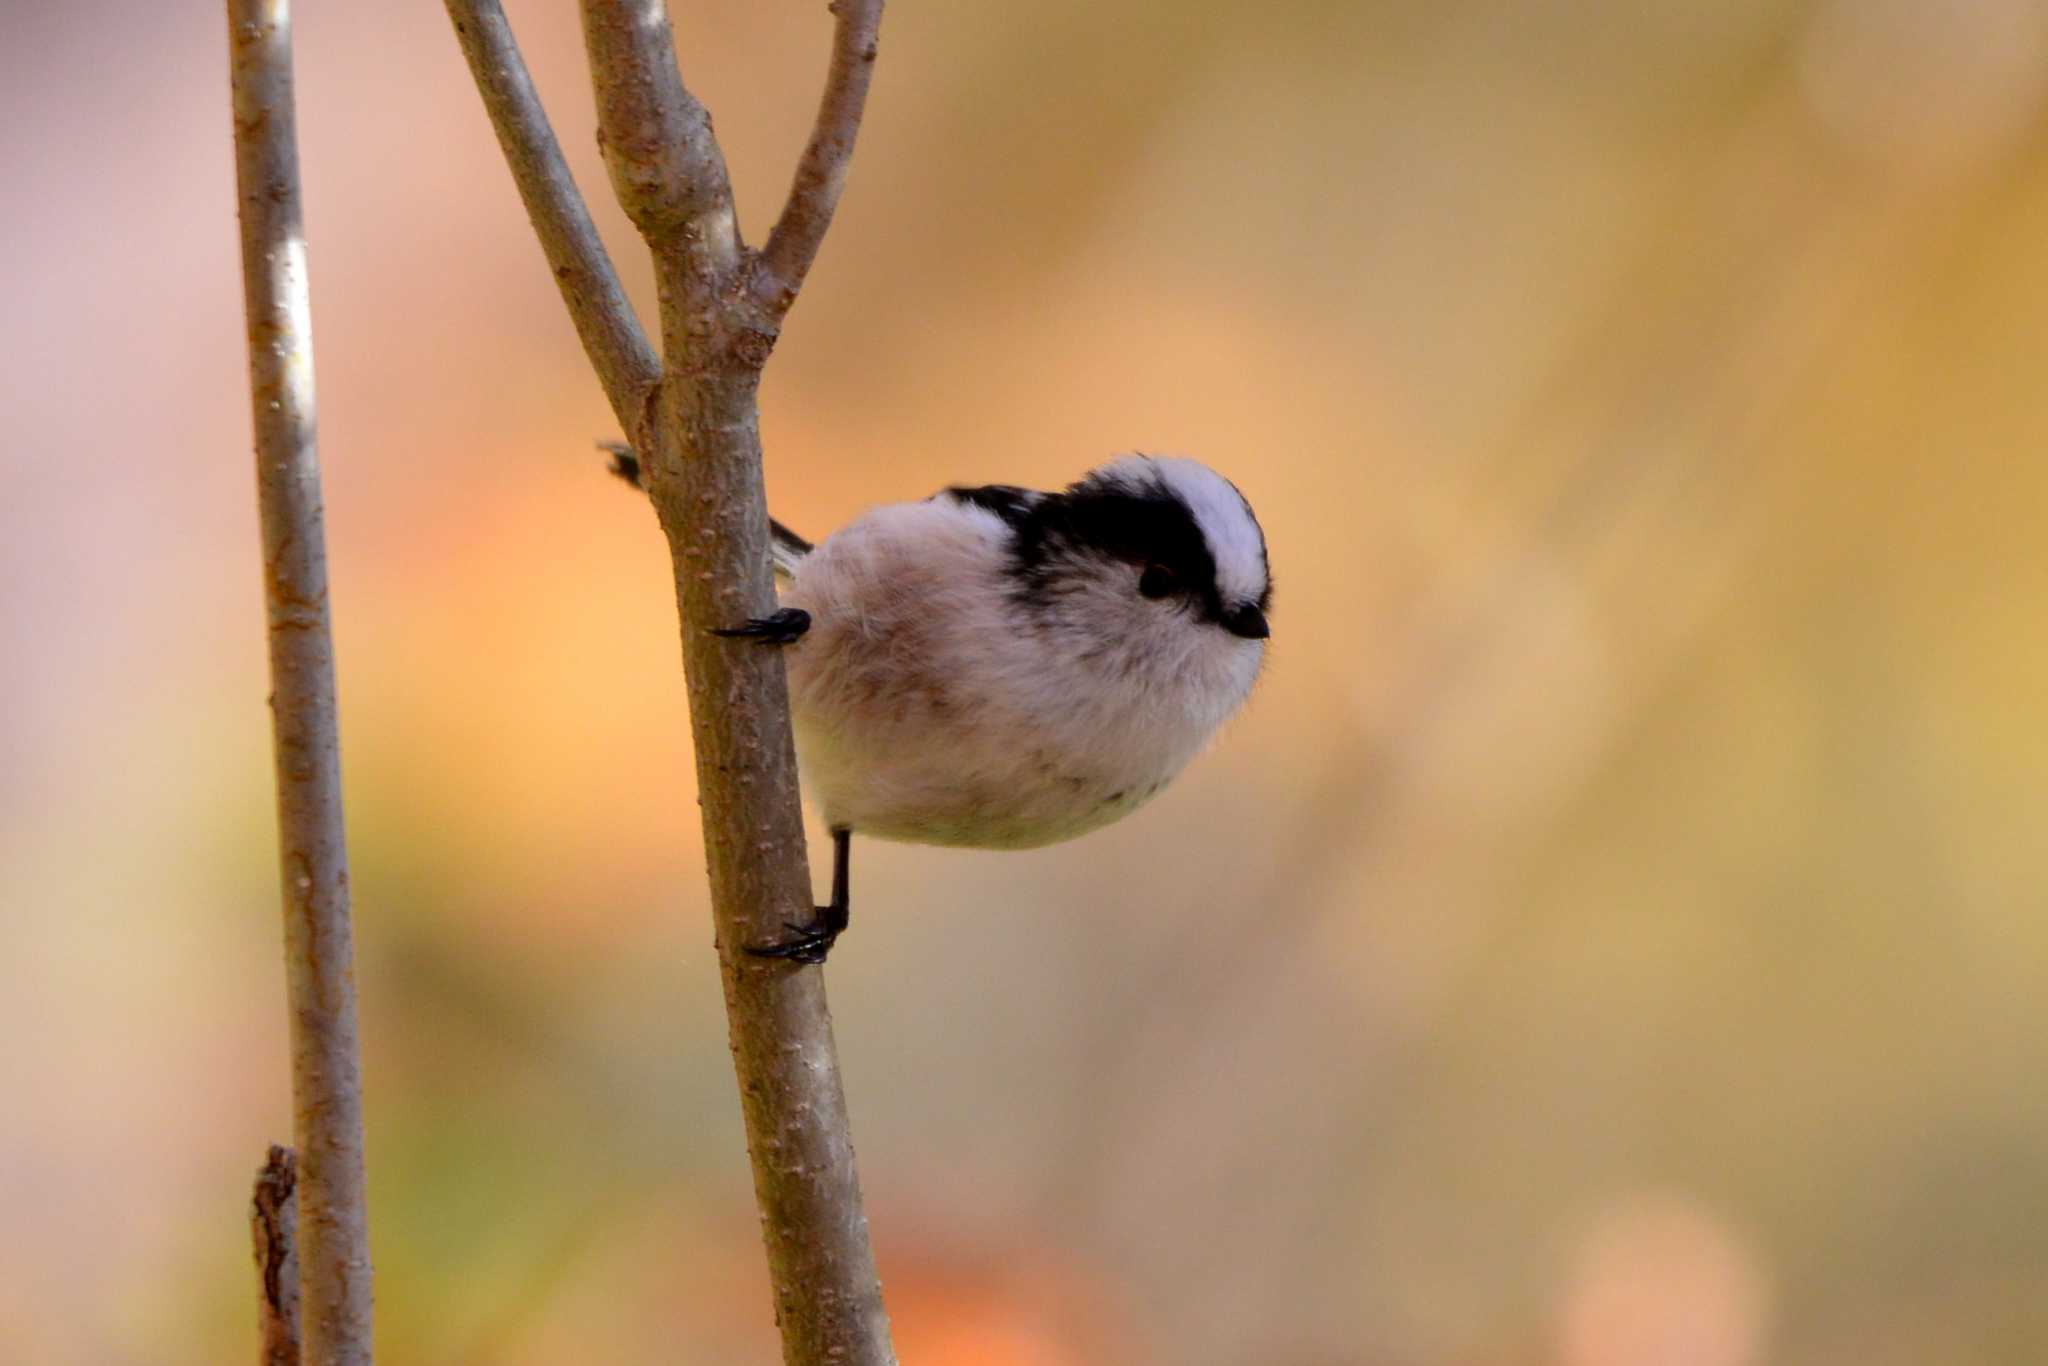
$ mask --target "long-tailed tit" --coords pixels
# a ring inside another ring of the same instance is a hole
[[[750,953],[820,963],[849,921],[848,864],[851,834],[940,845],[1025,849],[1073,838],[1122,818],[1162,791],[1246,698],[1263,664],[1272,586],[1263,534],[1249,504],[1231,483],[1196,460],[1136,455],[1116,459],[1056,494],[1000,485],[950,488],[926,500],[875,507],[815,547],[776,523],[773,548],[783,606],[770,616],[713,632],[785,647],[800,773],[835,841],[832,901],[782,942],[749,947]],[[630,450],[612,446],[617,473],[637,483],[639,468]]]

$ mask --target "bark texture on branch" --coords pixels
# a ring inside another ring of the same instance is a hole
[[[660,377],[660,361],[635,317],[601,239],[575,184],[498,0],[445,0],[445,5],[522,200],[579,336],[625,434],[634,442],[646,439],[651,418],[650,401]]]
[[[742,946],[774,942],[815,915],[801,816],[783,663],[778,651],[709,635],[706,626],[763,615],[774,607],[752,370],[728,362],[715,373],[667,386],[663,427],[680,435],[680,460],[662,457],[643,466],[670,548],[679,605],[709,876],[734,1057],[786,1363],[894,1363],[861,1197],[822,972],[748,956]],[[692,318],[672,316],[664,329],[667,346],[700,340]],[[678,280],[663,295],[680,297],[686,284]]]
[[[688,235],[711,269],[728,272],[738,261],[740,246],[726,166],[707,111],[682,84],[665,3],[638,0],[634,3],[584,3],[580,9],[598,114],[598,136],[617,199],[652,247],[657,239],[679,246]]]
[[[733,1050],[785,1359],[791,1366],[843,1362],[877,1366],[894,1361],[862,1203],[821,972],[749,957],[743,945],[771,942],[814,915],[782,659],[777,652],[710,635],[707,628],[767,614],[775,605],[758,427],[758,375],[779,331],[780,309],[765,309],[741,284],[750,263],[739,240],[729,179],[707,115],[681,84],[665,23],[651,24],[646,0],[583,0],[584,25],[597,96],[599,132],[616,192],[655,256],[665,371],[658,438],[643,456],[643,475],[671,548],[712,899]]]
[[[259,1280],[259,1366],[300,1366],[298,1269],[295,1246],[296,1157],[290,1149],[273,1144],[254,1184],[250,1218],[254,1258]]]
[[[752,254],[741,239],[725,162],[706,111],[682,83],[662,0],[582,0],[581,13],[606,164],[616,195],[652,251],[659,285],[662,368],[649,423],[624,419],[672,553],[714,918],[733,1049],[784,1354],[788,1366],[895,1366],[866,1225],[821,970],[748,956],[742,946],[773,941],[814,914],[782,660],[777,652],[707,633],[774,609],[757,406],[759,375],[835,210],[868,90],[882,0],[837,0],[832,63],[816,124],[767,252]],[[520,169],[546,155],[537,104],[519,118],[492,116],[536,223],[588,221],[569,178]],[[493,0],[445,0],[458,26],[488,17],[507,48],[512,41]],[[582,328],[600,375],[608,363],[591,339],[605,330]]]
[[[756,297],[781,314],[792,305],[819,250],[843,189],[877,56],[881,10],[880,0],[835,0],[831,7],[837,17],[831,59],[814,127],[798,165],[787,202],[764,247],[754,281]]]
[[[290,13],[287,0],[228,0],[235,149],[268,630],[298,1173],[297,1225],[303,1355],[312,1366],[358,1366],[371,1360],[371,1297],[352,941],[320,481],[315,441],[313,369],[305,243],[301,215],[292,82]]]

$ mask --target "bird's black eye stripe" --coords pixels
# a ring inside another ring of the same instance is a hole
[[[1016,526],[1014,556],[1021,594],[1027,600],[1047,599],[1055,581],[1067,576],[1067,566],[1079,560],[1103,558],[1126,562],[1141,572],[1140,591],[1150,598],[1185,592],[1202,604],[1207,615],[1220,616],[1213,556],[1186,503],[1161,484],[1149,481],[1138,485],[1086,480],[1059,494],[1048,495],[1030,505]]]

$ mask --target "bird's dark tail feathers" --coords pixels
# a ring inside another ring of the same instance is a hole
[[[771,517],[771,556],[775,572],[782,577],[792,576],[799,562],[813,550],[813,544]],[[597,446],[611,456],[610,472],[637,488],[644,488],[641,463],[637,454],[628,443],[614,441],[600,441]]]

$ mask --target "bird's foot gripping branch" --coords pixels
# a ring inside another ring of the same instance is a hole
[[[616,455],[617,469],[647,490],[671,549],[713,910],[733,1051],[785,1360],[793,1366],[893,1366],[894,1358],[866,1226],[822,977],[802,957],[770,958],[747,953],[815,917],[804,842],[782,653],[697,628],[769,618],[777,609],[770,569],[771,532],[763,495],[756,397],[760,372],[817,254],[842,192],[876,57],[881,0],[835,0],[831,56],[816,120],[779,218],[758,250],[741,238],[725,163],[706,112],[683,84],[662,0],[582,0],[580,9],[601,140],[614,192],[652,255],[661,302],[658,354],[635,317],[564,161],[497,0],[444,1],[561,295],[631,448]]]

